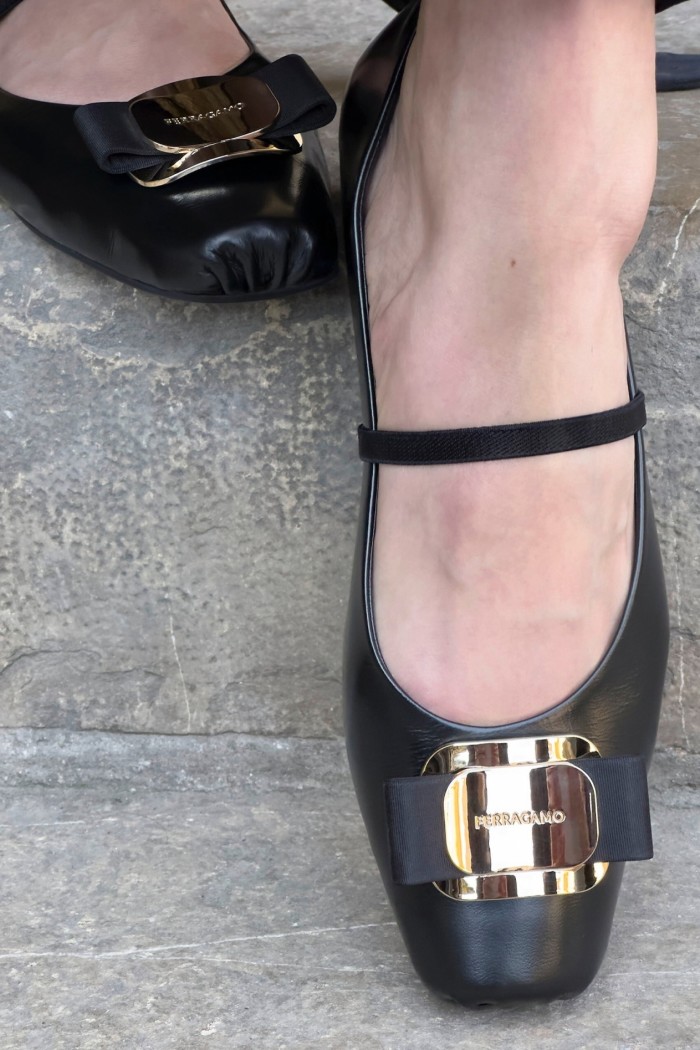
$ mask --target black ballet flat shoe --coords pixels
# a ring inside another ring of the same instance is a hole
[[[434,992],[466,1005],[574,996],[594,978],[606,950],[625,861],[648,858],[652,852],[646,773],[654,745],[668,650],[668,615],[662,566],[646,475],[641,429],[645,421],[644,401],[630,370],[631,402],[610,412],[542,423],[419,433],[378,431],[370,342],[363,231],[365,194],[397,102],[403,67],[416,24],[416,7],[399,15],[365,53],[352,77],[341,120],[341,152],[348,258],[366,421],[360,429],[360,455],[366,465],[358,542],[346,637],[345,704],[348,755],[358,799],[385,888],[417,973]],[[585,683],[560,704],[535,717],[492,729],[453,723],[426,711],[400,688],[383,660],[373,618],[372,571],[377,494],[385,464],[420,465],[469,462],[558,453],[632,437],[636,443],[636,545],[633,574],[624,613],[611,646]]]
[[[0,194],[23,222],[50,243],[91,266],[130,285],[171,298],[204,302],[235,302],[276,297],[313,288],[335,277],[337,270],[337,239],[324,156],[315,130],[333,120],[336,105],[299,55],[269,63],[251,45],[248,57],[228,74],[188,80],[155,88],[131,101],[74,106],[22,98],[0,89]]]
[[[656,80],[657,92],[661,93],[696,89],[700,87],[700,54],[677,54],[666,52],[657,52],[656,61]],[[415,0],[384,0],[394,11],[401,11],[412,4]],[[684,0],[661,0],[656,5],[658,11],[665,10]]]

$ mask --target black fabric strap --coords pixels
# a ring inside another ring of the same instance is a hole
[[[459,429],[415,432],[370,430],[362,425],[359,429],[359,457],[365,462],[406,466],[452,464],[529,457],[570,451],[615,442],[631,436],[647,423],[644,396],[641,390],[625,405],[604,412],[550,421]]]
[[[335,118],[336,104],[304,59],[298,55],[288,55],[263,67],[253,75],[267,84],[280,103],[281,111],[279,118],[267,136],[271,138],[284,137],[311,131],[327,125]]]
[[[666,92],[696,89],[700,87],[700,54],[694,53],[681,53],[657,52],[656,59],[656,84],[658,92]]]
[[[141,131],[126,102],[102,102],[83,105],[77,109],[74,118],[76,126],[92,155],[101,169],[111,174],[123,174],[144,169],[163,162],[164,156]],[[289,55],[248,74],[266,83],[280,103],[280,114],[273,127],[264,132],[260,137],[268,139],[280,139],[321,127],[331,122],[337,112],[335,103],[304,59],[297,55]]]
[[[437,774],[388,780],[385,785],[385,797],[393,876],[397,884],[412,885],[459,878],[465,875],[451,861],[445,845],[443,804],[446,790],[454,776]],[[590,757],[571,762],[588,774],[596,787],[600,838],[592,861],[614,862],[644,860],[653,857],[653,849],[645,762],[639,755],[608,758]]]

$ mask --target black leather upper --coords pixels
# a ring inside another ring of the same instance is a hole
[[[636,437],[637,551],[628,602],[615,639],[599,666],[575,693],[542,715],[509,725],[486,728],[453,724],[428,712],[403,693],[384,664],[374,629],[372,603],[372,558],[377,494],[382,468],[372,464],[365,466],[357,547],[348,617],[345,656],[345,706],[348,755],[360,805],[381,874],[415,967],[427,984],[439,993],[469,1005],[508,999],[567,996],[581,991],[595,975],[606,948],[624,865],[614,863],[598,886],[580,894],[460,903],[441,894],[431,885],[399,886],[392,880],[384,802],[384,785],[388,779],[418,775],[430,754],[449,742],[567,734],[587,737],[605,756],[639,754],[650,760],[654,745],[668,649],[668,618],[665,587],[656,531],[646,478],[642,436]],[[363,242],[363,206],[368,177],[394,109],[402,65],[415,28],[416,5],[398,16],[362,58],[353,75],[342,116],[341,151],[348,258],[366,426],[376,428],[376,410],[370,350]]]
[[[218,164],[163,187],[145,190],[126,175],[111,175],[100,170],[73,124],[76,107],[21,98],[0,89],[0,193],[22,220],[58,246],[114,276],[145,289],[177,297],[209,301],[269,296],[305,287],[331,276],[336,270],[337,237],[328,190],[325,162],[316,132],[303,135],[304,149],[299,155],[247,156]],[[259,68],[267,61],[256,52],[234,71],[238,76]]]

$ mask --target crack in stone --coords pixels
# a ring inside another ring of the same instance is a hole
[[[173,951],[192,950],[230,944],[249,943],[257,943],[280,940],[290,937],[316,937],[336,933],[348,933],[366,930],[397,927],[394,921],[354,924],[344,926],[297,929],[264,934],[253,934],[219,939],[210,941],[136,947],[120,950],[102,952],[57,950],[40,952],[24,951],[0,951],[0,960],[11,959],[68,958],[95,960],[104,960],[142,956],[146,958]]]
[[[62,827],[74,825],[88,825],[92,826],[101,823],[118,822],[120,818],[114,817],[109,818],[102,818],[92,821],[80,819],[50,822],[42,822],[22,824],[0,824],[0,830],[21,831],[28,829],[56,827]]]
[[[0,741],[4,733],[29,732],[38,734],[57,733],[69,733],[85,737],[92,735],[98,736],[103,734],[112,738],[128,740],[146,737],[155,740],[204,742],[226,738],[297,743],[331,743],[342,744],[344,738],[339,735],[285,735],[278,733],[267,733],[260,731],[226,729],[212,732],[195,732],[189,733],[115,728],[84,725],[67,729],[64,725],[26,725],[0,726]]]
[[[244,967],[254,973],[258,973],[270,970],[290,970],[298,972],[302,969],[298,963],[281,962],[277,959],[267,963],[261,961],[223,956],[189,956],[170,955],[151,959],[153,961],[163,962],[208,963],[232,965],[238,970]],[[307,968],[303,968],[305,973],[327,973],[341,976],[347,974],[353,975],[364,974],[383,974],[389,976],[411,977],[415,979],[415,973],[411,971],[400,970],[392,966],[358,967],[348,965],[336,967],[317,965]]]
[[[12,654],[9,659],[0,669],[0,677],[18,663],[26,659],[31,659],[35,657],[47,655],[86,655],[97,658],[99,654],[93,650],[81,649],[38,649],[24,648]]]
[[[72,347],[78,355],[83,357],[90,367],[100,365],[108,370],[115,371],[131,368],[142,370],[147,369],[156,374],[161,373],[166,375],[177,374],[188,378],[205,368],[235,358],[238,353],[255,349],[268,333],[264,324],[259,330],[253,332],[221,353],[210,356],[202,356],[193,361],[161,361],[134,353],[129,356],[122,354],[118,348],[98,352],[81,342],[76,341]],[[4,320],[0,314],[0,323]]]
[[[192,721],[192,713],[189,695],[178,651],[177,643],[175,635],[171,601],[169,595],[165,595],[168,607],[169,623],[169,629],[172,646],[182,688],[184,701],[186,706],[187,720],[185,733],[189,734],[191,729]]]
[[[682,597],[678,540],[676,528],[675,512],[671,512],[669,521],[675,588],[675,608],[678,631],[678,667],[679,683],[677,699],[680,713],[682,735],[686,750],[691,751],[691,745],[687,729],[685,706],[684,702],[685,690],[685,634],[681,628],[682,622]],[[700,205],[700,197],[696,203]]]
[[[119,816],[104,817],[92,819],[79,819],[29,823],[8,823],[0,824],[0,830],[19,832],[26,830],[32,830],[36,828],[61,828],[74,825],[93,827],[101,824],[122,823],[131,817],[130,812]],[[164,821],[172,819],[172,814],[159,813],[153,814],[137,813],[133,815],[135,821],[142,822]]]
[[[666,267],[665,274],[657,292],[655,305],[657,310],[661,308],[668,289],[669,274],[677,256],[679,250],[681,239],[687,223],[691,217],[700,206],[700,196],[684,214],[679,225],[676,235],[672,252]]]

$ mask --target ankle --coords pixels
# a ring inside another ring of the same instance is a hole
[[[506,0],[487,5],[474,0],[432,0],[422,6],[416,38],[406,64],[397,110],[375,178],[370,199],[383,196],[380,205],[411,216],[411,236],[419,248],[437,237],[462,239],[464,254],[492,251],[497,262],[504,255],[545,253],[555,262],[560,245],[565,266],[568,255],[601,257],[618,271],[635,243],[645,219],[655,174],[656,150],[653,13],[646,0],[623,0],[612,6],[605,0],[532,0],[526,6]],[[629,36],[629,62],[619,63],[619,37]],[[385,194],[381,189],[383,172],[389,172]]]
[[[541,129],[513,131],[507,138],[493,135],[488,115],[475,118],[470,109],[454,119],[458,127],[448,135],[440,115],[444,100],[435,86],[421,81],[425,74],[412,66],[409,60],[397,109],[370,190],[370,202],[380,195],[393,197],[396,207],[411,209],[411,235],[420,244],[440,237],[464,243],[463,255],[474,249],[491,250],[497,259],[504,254],[549,260],[553,270],[572,261],[603,263],[619,272],[636,243],[646,218],[656,173],[657,143],[655,97],[620,108],[615,119],[590,118],[588,126],[557,127],[547,134]],[[551,124],[569,123],[569,118],[552,107]],[[468,85],[455,84],[452,93],[469,96]],[[633,140],[627,125],[634,123]]]
[[[372,340],[374,371],[381,427],[435,428],[485,425],[561,417],[608,409],[627,401],[627,348],[621,299],[615,269],[589,268],[571,259],[554,274],[537,265],[536,259],[497,275],[489,264],[471,271],[443,250],[441,261],[421,267],[388,299],[379,294],[372,312]]]
[[[371,188],[366,231],[374,371],[382,426],[462,426],[534,419],[598,411],[623,403],[627,396],[627,356],[619,278],[621,266],[640,229],[647,206],[646,189],[622,204],[607,186],[616,181],[616,162],[608,162],[607,178],[583,187],[576,168],[550,178],[546,192],[537,170],[515,178],[487,155],[476,173],[469,159],[446,150],[439,166],[430,168],[419,158],[436,156],[429,143],[413,155],[404,129],[411,122],[414,91],[410,88],[402,99]],[[401,217],[411,214],[410,227]]]

